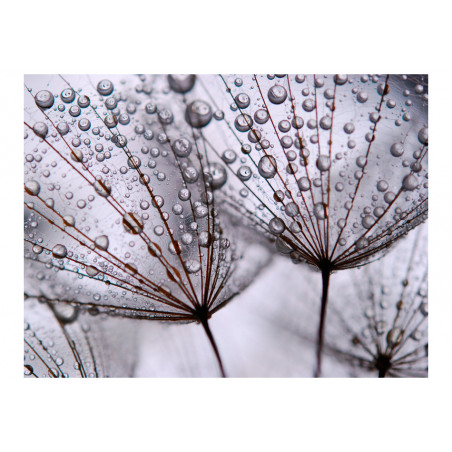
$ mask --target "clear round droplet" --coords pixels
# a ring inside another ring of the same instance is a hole
[[[274,85],[269,89],[268,94],[268,98],[272,104],[280,104],[284,102],[286,100],[287,96],[287,92],[285,88],[283,86],[279,85]]]
[[[283,220],[281,220],[281,218],[276,217],[271,219],[268,223],[268,228],[272,234],[278,235],[283,233],[285,231],[286,227]]]
[[[57,258],[62,258],[66,257],[67,253],[67,249],[64,245],[60,244],[58,244],[54,246],[52,250],[52,255]]]
[[[258,167],[258,171],[261,176],[267,179],[273,178],[275,175],[277,171],[277,164],[276,159],[272,156],[268,155],[270,156],[264,156],[259,160]]]
[[[33,180],[29,180],[31,181],[27,181],[24,186],[25,188],[25,192],[30,195],[33,196],[37,196],[40,192],[40,185],[37,181]]]
[[[54,97],[52,93],[50,91],[46,90],[41,90],[36,94],[35,98],[35,102],[38,107],[43,108],[43,109],[52,107],[54,103]]]
[[[186,111],[185,117],[187,121],[192,127],[199,128],[205,127],[211,121],[213,114],[212,109],[209,104],[201,100],[197,100],[192,102],[187,106]]]
[[[104,79],[99,82],[97,86],[97,90],[102,96],[106,96],[110,95],[113,91],[114,87],[112,82],[108,79]]]

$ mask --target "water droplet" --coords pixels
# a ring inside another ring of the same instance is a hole
[[[284,136],[280,139],[280,143],[283,148],[286,149],[290,148],[293,144],[293,141],[291,137],[289,136]]]
[[[269,222],[268,225],[270,232],[276,235],[280,235],[281,234],[285,231],[286,227],[284,222],[280,218],[274,217],[276,218],[272,218]]]
[[[325,116],[321,118],[319,123],[321,128],[325,130],[329,130],[331,127],[332,121],[330,117],[329,116]]]
[[[109,114],[105,117],[104,121],[105,125],[109,128],[113,128],[117,126],[118,120],[117,116],[113,114]]]
[[[172,90],[178,93],[184,94],[188,92],[192,89],[194,85],[196,80],[196,76],[192,74],[169,74],[168,79],[169,85]]]
[[[334,80],[337,85],[343,85],[347,82],[348,78],[348,76],[343,74],[337,74],[334,76]]]
[[[160,236],[162,236],[164,232],[164,228],[160,225],[158,225],[154,227],[154,231],[155,235]]]
[[[371,228],[374,224],[375,223],[375,219],[374,217],[370,215],[367,215],[363,217],[362,222],[363,227],[367,229]]]
[[[205,247],[209,247],[211,243],[211,234],[207,231],[201,231],[198,236],[198,242],[200,246]]]
[[[397,327],[395,327],[390,330],[387,335],[386,339],[388,346],[392,348],[400,344],[402,340],[403,336],[403,330]]]
[[[297,184],[300,190],[302,191],[306,191],[310,190],[311,185],[309,179],[306,177],[302,177],[297,180]]]
[[[249,96],[245,93],[239,93],[235,98],[235,102],[238,107],[242,109],[245,108],[247,108],[250,104],[250,100]]]
[[[174,117],[171,111],[167,109],[163,109],[158,112],[158,118],[161,124],[166,125],[168,125],[172,123],[174,119]]]
[[[377,190],[380,192],[384,192],[389,188],[389,184],[384,180],[379,180],[377,184]]]
[[[307,112],[310,112],[314,110],[315,108],[315,104],[314,100],[310,99],[307,99],[303,101],[302,105],[303,109]]]
[[[393,202],[395,198],[395,194],[392,192],[386,192],[384,196],[384,201],[388,204],[392,203]]]
[[[304,125],[304,119],[299,116],[294,116],[292,120],[292,125],[296,130],[301,129]]]
[[[83,131],[86,131],[90,129],[91,125],[90,121],[88,119],[84,118],[80,120],[79,119],[78,125],[79,129]]]
[[[130,169],[138,169],[141,165],[141,160],[140,158],[135,156],[132,156],[128,158],[127,163]]]
[[[123,225],[126,231],[127,232],[133,234],[139,234],[141,233],[143,229],[143,225],[138,217],[138,216],[133,213],[126,213],[123,217]]]
[[[97,90],[102,96],[106,96],[110,95],[113,91],[114,87],[112,82],[110,80],[104,79],[99,82],[97,86]]]
[[[242,166],[238,169],[237,174],[238,178],[243,181],[248,181],[251,177],[252,173],[250,168],[247,166]]]
[[[395,143],[391,146],[390,151],[391,155],[392,155],[395,157],[400,157],[402,154],[403,156],[404,150],[403,145],[400,143]]]
[[[70,103],[74,101],[75,97],[75,93],[73,89],[69,88],[64,90],[63,90],[60,95],[61,100],[65,103]]]
[[[269,115],[268,111],[263,109],[260,109],[256,111],[254,115],[254,120],[259,124],[264,124],[268,121],[269,117]]]
[[[35,98],[35,102],[37,106],[44,109],[52,107],[54,103],[54,97],[53,95],[50,91],[46,90],[41,90],[36,94]]]
[[[424,145],[428,145],[428,128],[423,128],[419,131],[418,135],[418,139],[420,143]]]
[[[410,174],[406,176],[405,176],[402,183],[403,188],[408,191],[412,191],[416,189],[418,187],[419,183],[416,177],[416,176]]]
[[[199,174],[198,170],[194,167],[189,166],[185,168],[184,167],[182,174],[183,177],[186,183],[191,184],[197,182],[198,178],[199,178]]]
[[[57,258],[62,258],[66,257],[67,253],[67,250],[65,246],[61,244],[58,244],[53,247],[52,252],[53,256]]]
[[[282,104],[287,98],[287,92],[284,86],[278,85],[273,85],[268,91],[268,100],[273,104],[277,104],[275,105]]]
[[[108,197],[111,193],[111,187],[107,182],[100,179],[99,179],[95,181],[93,185],[96,192],[98,194],[103,197]]]
[[[367,160],[365,156],[361,156],[356,159],[356,165],[360,168],[364,168],[366,166],[367,162]]]
[[[127,144],[127,138],[123,135],[116,135],[112,137],[111,141],[119,148],[124,148]]]
[[[363,103],[365,103],[368,99],[368,94],[366,92],[362,91],[360,91],[357,96],[357,98],[358,102]]]
[[[159,208],[163,207],[164,203],[164,198],[161,196],[158,195],[153,197],[155,198],[152,201],[153,208],[154,207],[159,207]]]
[[[188,157],[190,154],[192,150],[192,145],[190,141],[186,138],[180,138],[176,140],[175,140],[173,144],[172,143],[172,148],[176,156],[183,158],[184,157]]]
[[[361,237],[356,241],[355,246],[356,249],[359,250],[363,249],[367,247],[369,243],[367,238],[365,237]]]
[[[287,216],[292,217],[298,215],[299,211],[297,204],[293,202],[289,202],[285,207],[285,212]]]
[[[37,196],[40,192],[40,185],[37,181],[33,180],[29,180],[31,181],[28,181],[24,184],[25,190],[26,193],[32,196]]]
[[[69,131],[69,126],[67,122],[63,121],[64,122],[60,122],[57,126],[57,130],[60,135],[63,136],[70,132]]]
[[[330,168],[331,164],[331,161],[329,157],[325,155],[321,155],[323,156],[319,156],[316,162],[316,165],[318,169],[322,172],[326,171]]]
[[[38,255],[42,253],[43,249],[43,247],[39,245],[34,245],[32,249],[33,253]]]
[[[258,171],[261,176],[267,179],[273,178],[275,175],[277,171],[277,164],[276,159],[272,156],[270,155],[266,156],[268,155],[262,157],[259,161],[258,166]]]
[[[86,271],[87,275],[92,277],[96,276],[99,272],[99,271],[96,267],[92,265],[88,265],[86,268]]]
[[[211,176],[211,186],[213,190],[215,190],[221,188],[226,183],[227,179],[227,174],[226,170],[221,164],[217,163],[212,163],[208,168],[208,172]]]
[[[186,110],[185,117],[187,121],[191,126],[196,128],[200,128],[204,127],[209,124],[212,118],[213,114],[210,105],[205,102],[201,100],[197,100],[192,102],[187,106]]]
[[[80,108],[87,108],[90,104],[90,99],[89,97],[85,95],[82,95],[78,98],[77,103]]]
[[[248,114],[244,113],[237,116],[234,123],[236,129],[241,132],[246,132],[252,128],[253,122],[252,118],[248,115]]]
[[[178,196],[181,201],[185,201],[189,200],[191,196],[191,192],[186,188],[184,188],[179,191]]]
[[[194,259],[190,259],[184,262],[184,266],[187,272],[191,274],[197,273],[201,268],[201,265],[199,261]]]
[[[64,225],[67,226],[71,227],[75,226],[75,218],[71,215],[65,215],[63,218]]]
[[[33,127],[33,132],[34,130],[35,134],[42,138],[46,138],[46,137],[48,133],[48,129],[47,125],[43,122],[36,122]]]
[[[153,257],[157,257],[158,258],[162,256],[162,252],[160,246],[157,244],[153,242],[150,242],[148,246],[148,250],[149,254]]]
[[[314,213],[315,217],[319,220],[324,220],[326,217],[326,206],[324,203],[320,202],[314,205]]]

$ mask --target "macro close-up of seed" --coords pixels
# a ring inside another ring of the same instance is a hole
[[[428,76],[418,75],[167,75],[25,75],[24,84],[25,343],[25,377],[127,377],[166,376],[279,377],[366,376],[365,372],[348,372],[347,350],[328,345],[341,324],[348,325],[334,343],[350,340],[351,331],[361,328],[357,314],[363,310],[369,321],[367,334],[386,337],[386,349],[379,341],[373,353],[356,334],[351,338],[371,356],[355,358],[354,368],[374,366],[379,377],[427,376],[427,357],[421,367],[396,369],[403,359],[402,343],[413,341],[422,333],[422,348],[427,353],[427,296],[422,297],[422,332],[404,325],[419,309],[414,298],[404,302],[404,291],[390,332],[372,307],[377,301],[361,278],[356,293],[334,301],[334,313],[330,313],[331,284],[344,284],[355,268],[374,268],[373,261],[405,264],[402,248],[428,216]],[[413,245],[422,259],[407,270],[408,274],[423,268],[422,291],[427,293],[427,236]],[[388,285],[372,273],[372,285]],[[323,375],[323,357],[328,360],[328,373]],[[285,292],[271,295],[282,282]],[[191,327],[198,323],[202,336]],[[311,297],[320,288],[316,303]],[[112,336],[122,347],[111,344]]]

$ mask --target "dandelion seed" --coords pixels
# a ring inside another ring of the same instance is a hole
[[[330,274],[335,271],[361,266],[385,253],[395,241],[427,218],[428,201],[427,182],[428,139],[427,126],[427,76],[421,76],[302,76],[286,75],[274,80],[261,75],[239,77],[243,82],[239,89],[233,82],[236,76],[204,77],[192,95],[215,101],[215,107],[227,113],[218,128],[201,131],[200,140],[215,157],[225,160],[230,176],[223,189],[226,204],[259,228],[264,236],[271,237],[270,221],[281,214],[280,209],[284,207],[282,219],[294,210],[286,208],[287,204],[295,202],[301,214],[295,219],[298,229],[288,228],[277,238],[294,250],[289,254],[294,263],[306,262],[322,272],[324,292],[322,296],[318,344],[318,363],[316,374],[320,375],[322,343]],[[236,152],[244,146],[252,148],[241,161],[224,159],[224,148]],[[242,93],[249,94],[251,103],[243,108],[236,104],[237,112],[231,112],[227,105]],[[252,117],[259,127],[251,140],[247,132],[254,126]],[[415,91],[407,105],[403,92],[408,89]],[[299,155],[299,162],[287,165],[294,151]],[[238,196],[244,186],[250,195],[245,198]],[[413,89],[418,85],[424,86],[420,94]],[[262,171],[264,157],[269,171]],[[294,121],[298,125],[289,130],[287,122],[291,125]],[[285,200],[278,195],[284,192]]]
[[[25,230],[26,290],[30,297],[44,296],[52,307],[73,307],[88,315],[179,322],[195,321],[202,324],[224,375],[224,368],[208,322],[211,315],[224,306],[250,282],[267,260],[267,254],[263,249],[260,258],[242,265],[241,259],[252,246],[246,234],[230,241],[228,220],[217,209],[216,192],[228,179],[222,162],[212,162],[198,139],[201,131],[210,128],[212,110],[209,103],[195,99],[179,107],[175,99],[188,92],[195,78],[165,77],[130,78],[108,77],[96,83],[85,77],[52,77],[44,83],[51,90],[38,96],[42,81],[40,77],[29,76],[26,80],[25,128],[29,133],[25,141],[26,155],[32,152],[40,159],[25,163],[25,205],[26,211]],[[33,127],[41,122],[50,130],[45,135]],[[154,158],[147,163],[141,157],[148,153]],[[32,252],[38,246],[42,247],[42,253]]]

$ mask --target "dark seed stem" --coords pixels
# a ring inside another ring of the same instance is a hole
[[[206,318],[205,319],[201,319],[201,323],[206,333],[214,352],[217,359],[220,370],[220,371],[222,378],[226,378],[226,374],[223,365],[222,360],[220,355],[214,338],[209,326],[208,321]]]
[[[329,283],[331,272],[331,267],[328,265],[322,267],[322,294],[321,303],[320,320],[318,330],[317,348],[316,355],[316,368],[314,376],[316,378],[320,377],[321,371],[321,362],[323,345],[324,333],[328,295]]]

